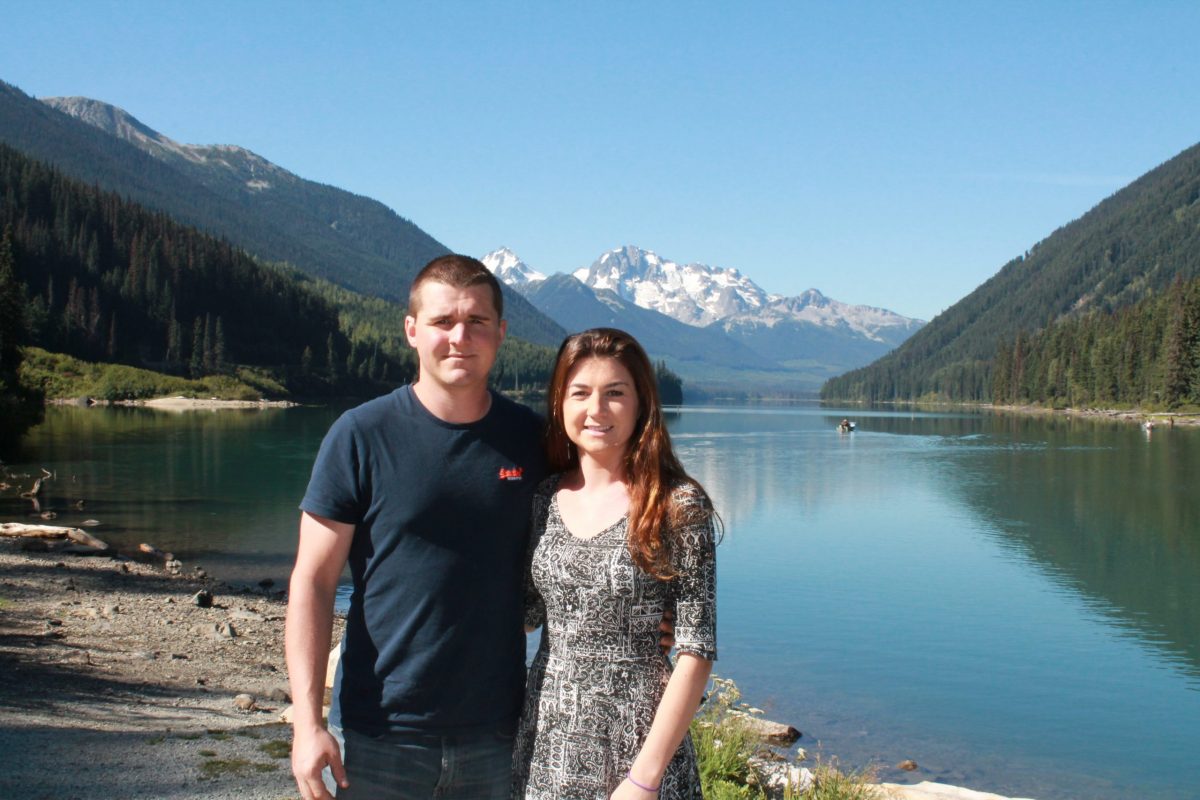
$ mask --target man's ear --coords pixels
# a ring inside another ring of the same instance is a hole
[[[404,326],[405,335],[409,345],[415,348],[416,346],[414,339],[416,334],[416,321],[415,317],[410,315],[405,317]]]

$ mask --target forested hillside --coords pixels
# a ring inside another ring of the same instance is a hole
[[[1115,406],[1148,404],[1166,409],[1200,405],[1200,278],[1187,282],[1178,278],[1169,290],[1115,313],[1094,312],[1067,318],[1032,335],[1019,334],[1014,341],[1001,344],[992,369],[992,401],[1001,404],[1041,404],[1049,406]]]
[[[946,310],[893,352],[870,365],[830,380],[822,389],[822,398],[876,401],[930,399],[977,401],[992,399],[994,358],[1005,341],[1009,346],[1054,322],[1091,314],[1108,314],[1165,292],[1177,277],[1188,279],[1200,276],[1200,148],[1198,144],[1147,174],[1004,266],[997,274],[957,304]]]
[[[355,353],[330,304],[302,286],[290,271],[265,266],[225,241],[209,237],[112,194],[74,181],[0,144],[0,226],[10,233],[16,279],[24,286],[29,343],[91,361],[112,361],[194,376],[223,372],[236,364],[266,367],[292,388],[306,390],[346,390],[348,377],[385,381],[406,378],[402,363],[381,353]]]
[[[143,149],[117,135],[28,96],[0,80],[0,141],[39,161],[50,164],[68,176],[119,194],[176,220],[214,234],[265,261],[282,262],[353,291],[405,304],[411,279],[428,260],[451,251],[414,224],[377,201],[333,187],[305,180],[242,148],[230,146],[195,148],[204,157],[191,160],[162,148]],[[555,347],[565,333],[515,292],[505,291],[510,331],[518,337]],[[104,105],[89,101],[66,108],[75,111]]]

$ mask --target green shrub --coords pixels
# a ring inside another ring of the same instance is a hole
[[[778,754],[750,730],[746,722],[746,714],[762,713],[741,702],[741,692],[733,681],[713,676],[711,693],[691,724],[691,733],[697,756],[704,797],[710,800],[765,800],[768,796],[759,785],[760,781],[751,764],[751,758],[764,757],[768,760],[778,760]],[[881,789],[873,783],[875,776],[870,770],[842,773],[835,759],[828,762],[818,761],[812,769],[815,779],[813,787],[802,795],[789,786],[783,791],[785,800],[800,798],[807,800],[884,800],[885,796]]]

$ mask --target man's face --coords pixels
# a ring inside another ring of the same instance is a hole
[[[506,332],[506,323],[498,318],[490,289],[484,284],[461,289],[430,280],[420,286],[417,315],[405,317],[405,329],[408,342],[417,352],[420,365],[420,381],[429,381],[446,390],[467,389],[484,386]]]

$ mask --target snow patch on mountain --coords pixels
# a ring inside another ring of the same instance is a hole
[[[530,285],[544,281],[547,276],[531,268],[512,251],[506,247],[502,247],[482,257],[481,261],[500,281],[522,292]]]

